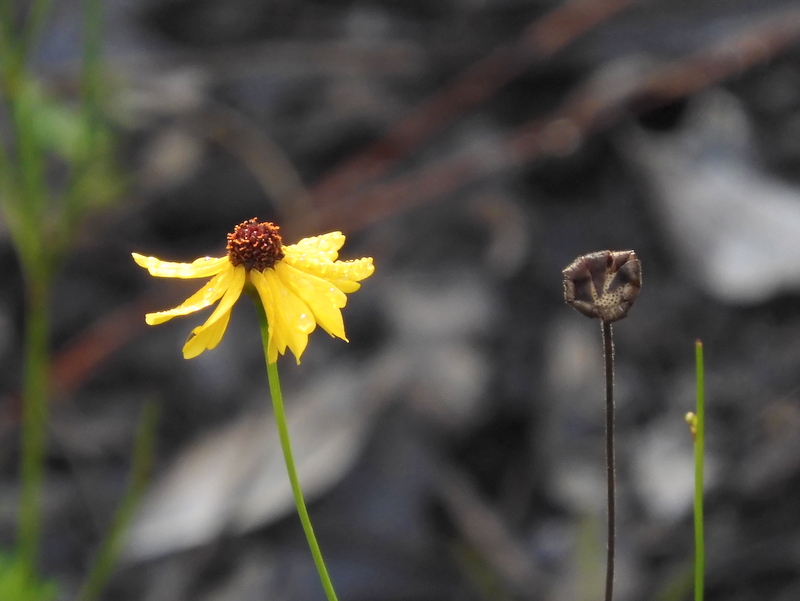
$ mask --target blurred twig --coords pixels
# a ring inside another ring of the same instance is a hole
[[[466,69],[449,84],[392,126],[381,139],[368,147],[316,184],[311,191],[311,201],[321,205],[333,203],[375,181],[420,147],[427,140],[461,115],[494,95],[502,87],[517,77],[535,61],[549,58],[579,36],[638,0],[570,0],[552,10],[528,26],[518,40],[502,45]]]
[[[274,143],[258,125],[250,121],[242,114],[222,104],[216,103],[207,105],[193,120],[192,126],[242,161],[257,179],[280,214],[283,222],[292,221],[309,210],[307,192],[297,170],[278,145]]]
[[[506,589],[513,592],[515,596],[529,599],[536,598],[541,592],[541,575],[533,558],[505,524],[496,510],[486,503],[466,476],[450,466],[445,466],[440,469],[437,491],[446,511],[466,541],[479,552]]]
[[[142,316],[157,305],[152,295],[146,294],[136,300],[100,317],[55,354],[52,359],[49,376],[53,402],[70,399],[102,364],[119,349],[146,329],[146,325]],[[8,396],[0,406],[0,436],[18,425],[21,417],[21,398],[17,396]],[[175,299],[185,296],[181,291],[176,290]],[[163,295],[159,294],[159,302]]]
[[[549,156],[568,154],[578,147],[587,137],[620,121],[629,115],[643,112],[703,89],[778,55],[800,39],[800,9],[794,8],[776,15],[680,60],[657,66],[623,81],[616,77],[605,79],[593,78],[570,95],[555,112],[546,117],[530,121],[496,144],[466,151],[456,156],[441,160],[403,176],[350,196],[333,200],[320,207],[315,215],[298,226],[305,232],[315,223],[328,228],[346,227],[351,232],[453,192],[464,186],[493,174]]]
[[[142,315],[152,308],[155,303],[148,294],[133,302],[125,305],[99,318],[72,340],[54,356],[51,368],[52,387],[55,401],[72,396],[92,374],[97,366],[130,340],[147,329]]]

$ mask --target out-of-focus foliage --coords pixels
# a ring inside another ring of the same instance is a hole
[[[16,559],[11,554],[0,553],[0,599],[18,601],[53,601],[56,597],[58,590],[55,582],[29,579],[26,569],[22,562]]]

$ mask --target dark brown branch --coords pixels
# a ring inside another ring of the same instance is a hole
[[[409,156],[435,134],[464,113],[491,97],[502,87],[517,77],[535,61],[549,58],[571,41],[637,0],[571,0],[554,9],[528,26],[519,40],[502,45],[458,75],[454,80],[393,125],[380,140],[369,146],[315,185],[311,191],[312,202],[323,204],[334,202],[376,181],[403,159]]]
[[[460,155],[439,161],[383,184],[379,184],[357,194],[327,203],[296,228],[302,233],[310,231],[310,224],[315,222],[325,229],[344,227],[350,232],[454,192],[466,185],[516,166],[528,164],[544,157],[570,152],[589,136],[617,123],[629,115],[662,105],[717,83],[775,56],[800,39],[800,9],[791,9],[780,15],[762,22],[683,59],[655,67],[624,85],[618,81],[602,83],[593,81],[577,90],[550,116],[530,121],[491,148],[472,149]]]

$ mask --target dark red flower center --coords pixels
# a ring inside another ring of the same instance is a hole
[[[243,265],[248,269],[255,269],[259,271],[274,267],[284,256],[281,236],[279,234],[279,227],[270,222],[260,222],[255,218],[235,226],[233,233],[227,234],[227,252],[229,259],[234,266]]]

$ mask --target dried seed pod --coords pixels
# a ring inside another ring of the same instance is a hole
[[[639,293],[641,282],[641,264],[634,251],[630,250],[620,251],[612,251],[604,250],[580,256],[563,270],[565,300],[577,310],[585,315],[598,318],[609,323],[624,318]]]

